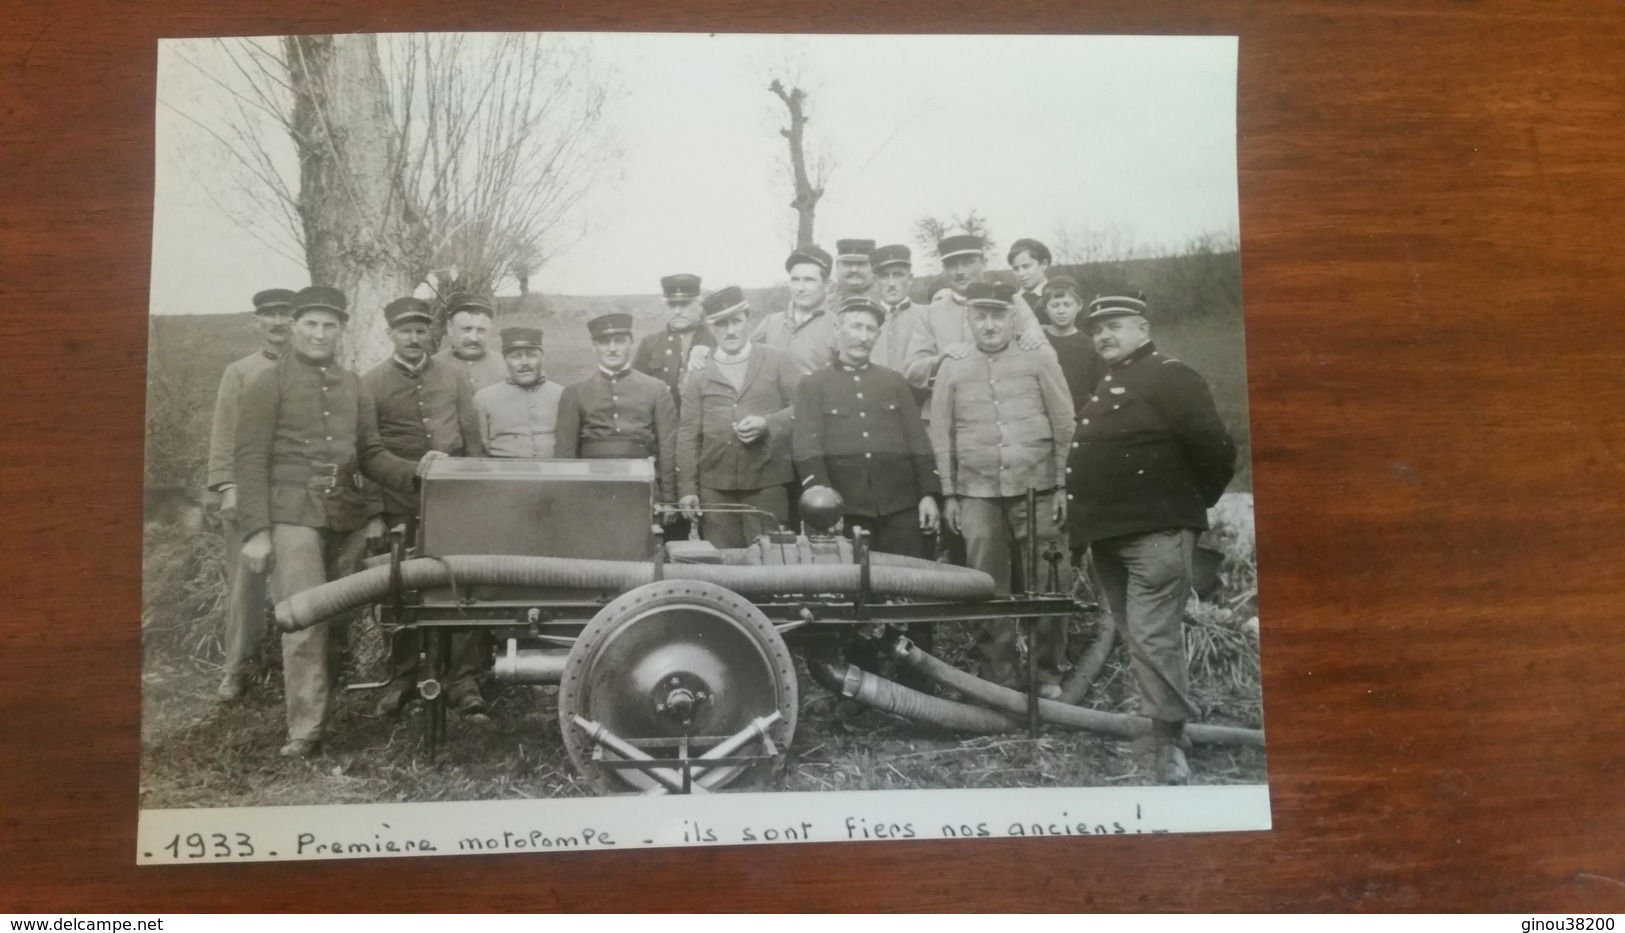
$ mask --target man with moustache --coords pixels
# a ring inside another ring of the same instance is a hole
[[[457,294],[448,299],[445,310],[447,346],[434,357],[467,383],[472,394],[506,380],[508,374],[502,356],[489,352],[487,343],[494,318],[494,310],[490,301],[484,298],[463,294]]]
[[[882,306],[863,295],[844,298],[839,310],[840,346],[832,363],[803,379],[797,392],[793,436],[793,453],[802,488],[830,487],[843,498],[846,534],[861,526],[870,534],[871,547],[879,551],[929,560],[925,534],[937,534],[939,519],[937,497],[941,491],[932,449],[910,387],[900,374],[873,361],[872,348],[886,320]],[[846,647],[850,661],[880,674],[885,666],[876,644],[852,642]],[[914,625],[907,634],[927,652],[932,648],[930,625]],[[916,678],[909,686],[923,686],[925,680]]]
[[[246,571],[242,557],[237,505],[238,497],[234,476],[235,440],[241,396],[245,386],[261,372],[271,368],[282,355],[288,341],[294,292],[286,289],[268,289],[252,296],[256,326],[261,334],[261,345],[255,352],[226,366],[218,389],[213,418],[206,477],[206,488],[219,494],[223,538],[228,549],[224,560],[228,587],[223,644],[225,656],[224,674],[216,696],[225,703],[241,699],[249,678],[249,671],[265,632],[266,581],[263,574]]]
[[[720,548],[740,548],[789,520],[788,486],[794,479],[790,445],[794,402],[801,373],[790,357],[748,338],[750,309],[740,288],[730,285],[708,296],[703,303],[705,319],[717,346],[701,369],[690,373],[683,382],[677,454],[679,505],[688,519],[700,522],[705,539]],[[757,512],[706,512],[702,521],[701,508],[728,505],[749,507]]]
[[[875,270],[871,263],[871,254],[877,245],[873,239],[843,239],[837,241],[835,263],[839,299],[856,296],[873,297],[872,293],[876,282]]]
[[[871,254],[872,268],[876,276],[879,302],[884,310],[884,320],[870,356],[873,361],[901,374],[907,363],[910,338],[922,308],[913,303],[910,296],[914,281],[910,248],[904,244],[881,246]],[[923,393],[916,392],[916,401],[923,399]]]
[[[701,278],[690,274],[673,274],[661,278],[662,291],[671,315],[670,320],[660,331],[646,335],[638,342],[631,366],[638,371],[660,379],[668,386],[674,403],[680,402],[680,389],[683,378],[690,369],[690,361],[697,349],[701,357],[715,345],[708,330],[703,324],[702,309],[700,305]]]
[[[948,357],[937,374],[929,428],[944,496],[943,521],[966,541],[967,565],[992,575],[999,594],[1012,592],[1012,564],[1021,564],[1026,547],[1042,551],[1049,545],[1059,546],[1067,509],[1066,460],[1075,415],[1066,383],[1054,354],[1024,351],[1012,345],[1013,288],[974,281],[964,291],[975,348],[964,357]],[[1007,686],[1019,686],[1017,628],[1011,620],[980,623],[976,648],[982,677]],[[1053,625],[1040,630],[1040,644],[1036,646],[1045,695],[1058,696],[1062,659],[1053,648]],[[1028,490],[1038,492],[1037,541],[1028,540]]]
[[[1152,341],[1143,295],[1098,296],[1091,303],[1088,322],[1096,350],[1108,367],[1079,415],[1067,469],[1071,519],[1070,538],[1073,549],[1088,548],[1113,622],[1127,645],[1140,697],[1140,712],[1152,720],[1153,769],[1160,784],[1184,784],[1191,774],[1180,744],[1186,721],[1198,713],[1188,691],[1188,673],[1183,636],[1183,610],[1190,592],[1192,560],[1198,534],[1208,527],[1207,509],[1216,504],[1234,474],[1236,445],[1219,416],[1206,381],[1188,366],[1163,354]]]
[[[380,440],[392,454],[415,462],[432,450],[451,456],[480,456],[483,450],[469,381],[427,353],[434,316],[427,301],[405,296],[388,304],[383,311],[393,349],[392,356],[363,375],[361,380],[374,399]],[[476,683],[481,658],[477,640],[467,633],[453,636],[453,667],[446,691],[452,705],[473,720],[483,719],[485,705]],[[377,716],[396,714],[412,696],[416,681],[416,653],[402,644],[392,644],[392,676],[375,708]],[[407,541],[414,540],[419,505],[416,496],[385,488],[382,492],[385,525],[392,528],[405,524]]]
[[[815,245],[794,250],[784,264],[789,277],[790,303],[785,311],[766,314],[750,338],[751,342],[788,355],[802,376],[828,365],[835,348],[835,323],[828,310],[829,288],[832,259],[826,251]]]
[[[383,520],[359,490],[362,474],[399,493],[414,489],[418,471],[445,454],[430,450],[417,464],[389,453],[379,436],[374,401],[359,377],[333,359],[348,318],[345,296],[337,289],[314,285],[299,292],[292,301],[291,351],[253,379],[244,392],[236,435],[235,464],[243,559],[250,572],[263,572],[270,565],[273,596],[280,600],[352,572],[368,541],[383,538]],[[283,757],[309,757],[323,741],[331,687],[328,645],[331,621],[282,637],[289,742],[280,749]]]
[[[665,506],[676,503],[676,462],[678,410],[664,381],[636,370],[631,365],[633,320],[630,314],[614,313],[593,318],[587,325],[598,362],[598,371],[564,389],[559,406],[557,457],[564,459],[654,459],[657,473],[657,501]]]
[[[500,332],[507,376],[504,381],[479,390],[473,397],[485,456],[495,458],[550,459],[555,458],[559,407],[564,388],[556,382],[546,379],[543,369],[542,330],[528,327],[510,327]]]

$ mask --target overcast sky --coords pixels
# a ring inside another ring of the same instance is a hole
[[[827,138],[837,164],[817,213],[817,240],[832,251],[837,238],[862,237],[911,245],[916,218],[978,210],[1002,246],[1023,235],[1052,242],[1058,225],[1126,230],[1141,244],[1178,245],[1205,233],[1238,233],[1235,133],[1236,41],[1231,38],[1022,36],[802,37],[606,34],[595,39],[601,55],[618,69],[630,90],[614,113],[627,153],[620,178],[595,190],[580,206],[587,234],[532,279],[532,290],[558,294],[656,293],[660,275],[681,271],[702,275],[708,290],[730,282],[756,288],[784,280],[782,261],[795,239],[791,192],[778,167],[786,146],[776,131],[784,109],[767,91],[763,63],[798,54],[807,64],[814,128]],[[227,164],[183,112],[207,122],[222,104],[218,92],[174,57],[187,43],[170,40],[160,52],[152,309],[156,313],[208,313],[248,310],[248,296],[260,288],[307,284],[304,266],[274,253],[215,202]],[[917,275],[935,271],[934,263],[916,263]],[[1002,248],[991,265],[1004,267]]]

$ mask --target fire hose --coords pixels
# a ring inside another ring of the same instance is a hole
[[[407,589],[475,585],[500,585],[624,591],[655,581],[657,567],[651,562],[619,561],[508,555],[454,555],[408,559],[399,564],[401,585]],[[818,593],[857,598],[862,588],[863,567],[855,564],[765,565],[667,564],[662,568],[665,579],[697,580],[717,584],[747,597]],[[929,600],[984,601],[994,597],[994,582],[988,574],[966,568],[934,564],[882,553],[870,554],[869,585],[871,595]],[[299,593],[275,605],[275,624],[283,633],[303,630],[334,616],[384,598],[390,590],[391,566],[381,564]]]

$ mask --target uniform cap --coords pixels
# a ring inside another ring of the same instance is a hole
[[[503,329],[499,332],[504,353],[516,349],[542,349],[543,333],[541,329],[528,327],[510,327]]]
[[[460,311],[469,311],[481,314],[494,319],[494,308],[490,300],[479,296],[459,293],[452,296],[446,301],[446,314],[447,320]]]
[[[610,313],[591,319],[587,324],[590,335],[595,340],[617,334],[625,334],[629,335],[633,333],[633,319],[630,314],[622,313]]]
[[[1008,308],[1012,303],[1016,290],[1011,286],[998,283],[976,282],[967,286],[965,295],[967,303],[974,306]]]
[[[290,309],[296,293],[291,290],[278,288],[260,291],[253,296],[252,300],[255,313],[275,313]]]
[[[983,255],[985,248],[985,242],[982,237],[970,234],[962,234],[943,238],[938,243],[938,254],[940,259],[945,262],[953,258],[966,255]]]
[[[796,249],[788,257],[785,264],[785,268],[788,273],[797,264],[810,262],[816,264],[827,274],[832,270],[833,261],[829,253],[814,244]]]
[[[1146,316],[1147,308],[1143,293],[1136,293],[1132,295],[1119,295],[1097,296],[1090,304],[1090,312],[1088,318],[1089,322],[1123,316]]]
[[[842,239],[837,241],[836,248],[837,258],[843,261],[869,261],[876,245],[875,241],[871,239]]]
[[[748,310],[749,306],[740,287],[731,285],[716,291],[705,297],[702,303],[704,317],[707,322],[715,322],[731,316],[741,310]]]
[[[345,295],[339,289],[327,286],[311,286],[299,291],[293,298],[293,316],[296,320],[306,312],[318,310],[324,310],[332,312],[339,316],[341,320],[347,322],[349,317]]]
[[[911,251],[909,246],[898,244],[879,247],[870,253],[870,259],[873,269],[878,272],[893,265],[903,265],[912,268]]]
[[[839,305],[838,313],[843,315],[849,312],[860,312],[872,314],[877,325],[884,325],[886,317],[886,310],[875,302],[867,297],[859,295],[845,298]]]
[[[701,292],[701,277],[690,274],[673,274],[661,278],[661,286],[664,297],[668,300],[689,300],[698,298]]]
[[[414,297],[403,297],[390,302],[384,309],[386,324],[391,329],[403,323],[416,320],[432,324],[435,318],[428,302]]]

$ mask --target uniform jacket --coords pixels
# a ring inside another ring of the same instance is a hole
[[[1064,485],[1068,444],[1073,430],[1074,411],[1065,381],[1054,353],[1027,352],[1012,344],[993,355],[976,350],[964,359],[946,359],[937,375],[929,428],[944,494],[993,498],[1025,495],[1028,490],[1048,491]]]
[[[658,499],[662,502],[676,502],[676,459],[678,420],[677,408],[664,381],[631,368],[613,377],[600,370],[565,389],[559,404],[556,456],[562,459],[655,458],[658,478]]]
[[[416,463],[388,453],[379,435],[374,401],[358,375],[331,362],[317,364],[290,352],[249,382],[242,399],[235,444],[235,478],[237,483],[239,526],[244,539],[276,522],[345,531],[361,528],[382,506],[360,494],[360,474],[388,488],[408,493],[416,485]]]
[[[458,355],[449,347],[434,355],[436,361],[444,364],[445,368],[458,375],[469,387],[471,394],[492,385],[500,384],[507,380],[507,371],[505,362],[501,353],[489,350],[477,359],[466,359]]]
[[[886,309],[887,315],[870,355],[873,362],[895,371],[901,374],[907,365],[909,345],[918,318],[925,310],[923,306],[916,305],[906,297],[895,309],[879,302]]]
[[[819,485],[830,486],[844,498],[846,514],[875,517],[915,508],[923,496],[941,494],[934,457],[911,388],[897,371],[871,364],[855,368],[837,362],[802,379],[798,390],[793,435],[794,458],[803,489]]]
[[[390,453],[415,462],[431,449],[455,456],[481,456],[482,448],[479,425],[468,381],[442,363],[428,357],[419,369],[411,370],[392,356],[363,375],[361,380],[374,399],[380,437]],[[382,501],[387,512],[404,515],[417,513],[416,497],[385,489]]]
[[[1048,341],[1056,354],[1069,388],[1075,411],[1081,410],[1088,400],[1100,378],[1104,376],[1107,368],[1105,361],[1095,351],[1091,337],[1081,331],[1061,337],[1046,333]]]
[[[755,344],[764,346],[789,356],[803,377],[831,363],[836,346],[835,316],[829,309],[829,301],[824,307],[818,309],[798,326],[791,326],[788,311],[767,314],[749,338]]]
[[[801,374],[789,357],[763,346],[753,345],[742,388],[737,392],[713,361],[685,378],[682,388],[677,460],[679,496],[697,495],[699,487],[728,491],[761,489],[794,481],[790,444],[795,397]],[[735,435],[732,424],[751,415],[764,417],[768,424],[766,436],[748,445],[742,444]]]
[[[957,293],[950,293],[919,312],[910,341],[903,373],[911,385],[928,390],[933,387],[942,354],[950,347],[957,344],[974,344],[974,336],[970,328],[968,306]],[[1013,302],[1012,347],[1019,351],[1016,341],[1021,335],[1038,325],[1033,312],[1018,295]],[[1037,352],[1052,356],[1047,344]]]
[[[218,490],[234,483],[235,440],[241,396],[248,382],[260,373],[273,367],[279,355],[268,349],[263,349],[227,365],[218,389],[213,418],[207,466],[206,487],[211,490]]]
[[[668,386],[674,403],[679,403],[682,380],[687,372],[688,356],[694,347],[714,347],[715,342],[707,328],[702,324],[686,334],[674,333],[669,327],[641,338],[634,352],[632,363],[633,369],[659,379]]]
[[[556,457],[556,433],[563,387],[556,382],[545,378],[540,382],[525,389],[507,381],[481,389],[473,395],[484,456],[495,458],[550,459]]]
[[[1099,539],[1173,528],[1206,529],[1206,509],[1216,503],[1235,472],[1236,446],[1217,413],[1207,382],[1189,366],[1162,354],[1149,342],[1109,369],[1078,416],[1078,424],[1069,459],[1070,533],[1073,546],[1080,547]]]

